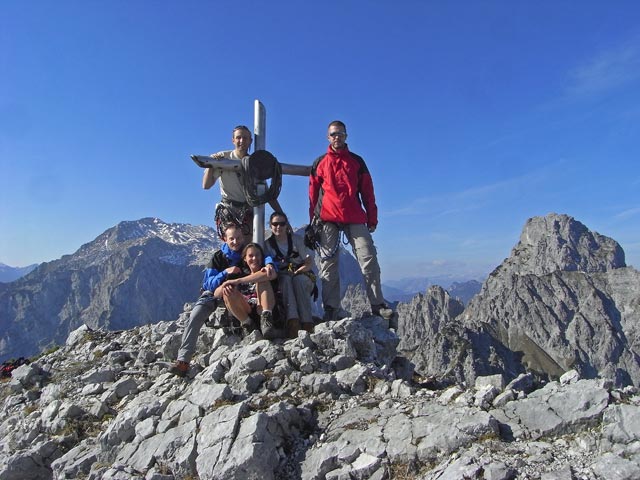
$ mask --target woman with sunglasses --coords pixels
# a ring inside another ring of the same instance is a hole
[[[289,338],[295,338],[300,327],[312,333],[314,325],[311,309],[311,296],[315,288],[315,276],[312,271],[313,261],[312,255],[305,246],[303,238],[292,231],[288,223],[288,217],[282,212],[278,211],[271,214],[270,221],[271,235],[265,240],[265,253],[273,258],[278,268],[278,280],[286,312],[287,330]]]

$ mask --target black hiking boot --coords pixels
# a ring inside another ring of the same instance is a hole
[[[247,320],[247,321],[243,323],[241,322],[242,337],[246,337],[247,336],[255,330],[254,322],[250,319]]]
[[[273,339],[275,332],[275,325],[274,327],[272,312],[270,311],[262,311],[260,315],[260,329],[264,338],[267,339]]]

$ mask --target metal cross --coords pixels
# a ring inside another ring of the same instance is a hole
[[[254,103],[254,150],[266,150],[266,110],[264,106],[257,98]],[[191,155],[192,160],[199,166],[203,168],[209,168],[214,167],[223,170],[241,171],[241,167],[240,162],[227,159],[215,159],[208,156],[198,155]],[[253,235],[253,241],[262,244],[264,243],[265,215],[265,209],[264,205],[254,206]],[[283,175],[305,176],[309,176],[311,171],[311,167],[300,165],[280,163]],[[257,183],[262,186],[266,189],[265,183]]]

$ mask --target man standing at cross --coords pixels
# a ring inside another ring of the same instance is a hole
[[[350,152],[346,142],[347,134],[346,124],[337,120],[330,123],[328,127],[328,137],[329,145],[326,153],[315,160],[309,177],[310,219],[319,218],[321,224],[319,245],[320,267],[324,313],[324,320],[336,320],[341,317],[340,300],[339,251],[340,231],[344,232],[351,245],[364,277],[367,295],[371,305],[372,313],[388,320],[392,318],[394,312],[385,304],[381,289],[380,270],[376,251],[371,234],[376,229],[378,222],[374,190],[370,173],[362,157]]]
[[[220,179],[221,202],[216,205],[215,220],[217,231],[222,238],[221,225],[231,222],[241,227],[243,232],[249,239],[252,235],[253,209],[248,203],[243,186],[242,172],[240,168],[236,169],[209,167],[204,170],[202,181],[202,189],[209,189]],[[239,165],[243,158],[249,155],[248,152],[252,143],[252,136],[249,128],[243,125],[239,125],[232,130],[232,141],[235,150],[220,151],[209,156],[214,159],[224,159],[236,161]],[[275,199],[269,202],[275,211],[282,211],[279,202]]]

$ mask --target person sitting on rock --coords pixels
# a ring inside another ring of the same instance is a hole
[[[175,364],[171,367],[170,371],[179,376],[185,376],[189,369],[189,363],[195,351],[198,336],[202,327],[209,317],[217,308],[222,298],[222,291],[216,292],[226,279],[231,277],[241,275],[242,271],[240,267],[242,256],[241,252],[245,244],[245,237],[240,227],[234,224],[224,225],[224,242],[219,250],[215,251],[205,270],[201,290],[201,295],[191,313],[183,334],[182,341]],[[273,280],[277,275],[272,259],[268,257],[265,269]]]
[[[240,265],[241,273],[223,282],[214,292],[217,297],[221,296],[227,308],[238,321],[246,332],[250,332],[255,328],[255,324],[259,322],[259,327],[264,337],[269,339],[277,337],[276,329],[274,323],[273,312],[276,302],[274,291],[271,282],[274,278],[269,273],[264,264],[264,251],[258,243],[250,243],[242,250],[242,264]]]
[[[265,240],[265,252],[275,260],[278,271],[278,281],[280,290],[282,294],[287,323],[287,335],[291,338],[295,338],[300,327],[313,333],[314,323],[312,316],[311,297],[315,287],[315,276],[312,270],[313,258],[306,246],[302,237],[293,233],[289,225],[287,216],[282,212],[273,212],[270,217],[271,235]]]

